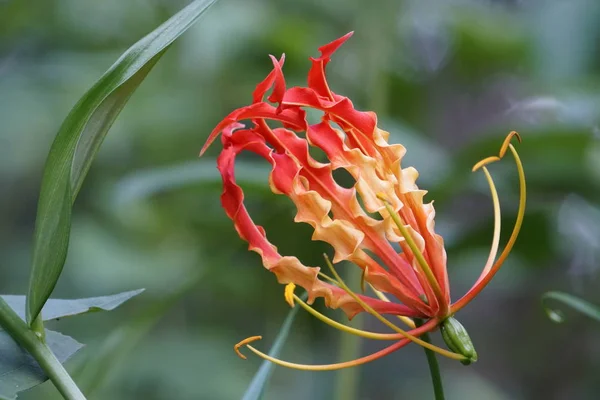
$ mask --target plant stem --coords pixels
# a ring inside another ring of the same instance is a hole
[[[45,343],[45,330],[42,317],[42,313],[40,312],[36,318],[33,321],[30,326],[31,329],[41,341]]]
[[[66,400],[86,400],[84,396],[71,377],[51,350],[10,307],[0,296],[0,326],[23,348],[31,354],[58,390]]]
[[[424,348],[429,367],[431,377],[432,381],[435,398],[437,400],[443,400],[445,399],[442,380],[438,362],[436,356],[434,352],[426,348]],[[421,339],[426,342],[431,343],[429,333],[424,333],[426,334],[421,335]],[[421,326],[423,324],[423,320],[414,318],[414,321],[417,327]]]

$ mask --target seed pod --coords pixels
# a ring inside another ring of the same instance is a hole
[[[467,365],[477,361],[477,353],[469,336],[466,330],[460,322],[452,317],[448,317],[441,325],[441,330],[442,336],[447,346],[453,351],[468,358],[461,361],[462,364]]]

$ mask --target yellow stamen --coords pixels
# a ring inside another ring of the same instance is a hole
[[[393,210],[388,200],[381,194],[377,194],[378,198],[383,201],[386,208],[392,219],[406,241],[418,263],[421,268],[421,270],[425,275],[440,305],[444,303],[445,300],[440,287],[431,269],[427,263],[423,255],[417,246],[412,236],[408,231],[404,224],[400,215]]]
[[[284,296],[287,303],[293,308],[294,306],[294,297],[295,299],[294,291],[296,286],[294,283],[290,283],[286,285],[284,292]]]
[[[482,279],[490,271],[498,252],[501,229],[501,215],[500,204],[498,194],[491,175],[486,167],[482,166],[483,171],[486,176],[490,189],[493,202],[494,212],[494,229],[492,245],[490,251],[488,258],[478,281]]]
[[[238,347],[244,345],[253,352],[260,357],[281,366],[294,369],[308,371],[333,371],[356,366],[364,364],[382,357],[395,351],[403,347],[409,343],[409,340],[404,339],[393,344],[375,353],[350,361],[333,364],[319,365],[312,365],[292,363],[275,358],[260,351],[247,343],[257,340],[253,337],[241,342],[237,345]]]
[[[512,144],[507,145],[511,151],[516,162],[519,176],[520,192],[519,207],[514,227],[508,242],[505,248],[492,268],[492,270],[499,268],[506,258],[512,249],[515,243],[521,228],[524,216],[526,203],[526,184],[523,166],[519,156],[516,150]]]
[[[326,254],[324,255],[325,260],[332,273],[337,280],[341,288],[345,290],[351,297],[369,313],[378,319],[383,323],[406,338],[441,355],[457,360],[465,360],[466,356],[451,352],[426,342],[401,329],[381,315],[366,303],[347,286],[336,270]]]
[[[241,341],[234,346],[234,350],[239,357],[243,359],[247,359],[247,357],[242,354],[239,350],[240,347],[243,346],[247,345],[252,342],[263,339],[262,338],[262,336],[252,336]]]
[[[379,340],[399,340],[405,337],[400,334],[387,334],[371,332],[350,327],[340,323],[324,315],[313,308],[300,299],[297,295],[293,295],[296,302],[303,308],[318,319],[332,327],[348,333],[368,339]]]
[[[404,316],[397,315],[395,316],[412,329],[413,329],[417,328],[414,322],[411,318]],[[376,289],[371,285],[370,286],[371,288],[378,298],[382,300],[383,301],[390,302],[390,301],[385,294],[380,291]]]
[[[519,179],[519,206],[515,223],[510,237],[505,247],[500,255],[493,265],[488,269],[488,273],[481,276],[471,290],[452,306],[452,312],[455,313],[471,301],[489,282],[505,261],[512,249],[515,243],[521,228],[524,216],[526,204],[526,181],[523,166],[517,151],[510,142],[513,137],[516,137],[519,142],[521,142],[521,136],[513,130],[506,138],[501,147],[498,157],[489,157],[481,161],[474,166],[474,170],[501,159],[509,148],[516,163]]]
[[[413,329],[417,327],[412,320],[408,317],[404,316],[396,315],[397,318]],[[317,274],[340,288],[340,285],[338,281],[321,272]],[[371,288],[380,299],[384,301],[390,302],[390,300],[381,292],[376,289],[370,284],[369,285]],[[366,265],[362,275],[361,282],[361,289],[364,294],[365,288],[364,286],[366,281],[364,280],[365,276],[368,271],[368,267]]]
[[[473,172],[477,171],[480,168],[487,165],[500,160],[500,158],[496,156],[490,156],[480,161],[473,166],[472,171]]]
[[[318,275],[319,276],[325,279],[331,283],[337,286],[339,286],[339,284],[336,280],[321,272],[319,272]]]
[[[360,285],[362,293],[364,294],[365,290],[365,277],[368,271],[368,266],[365,266],[365,267],[362,272],[361,277]]]
[[[499,154],[499,158],[503,158],[506,151],[509,147],[512,147],[510,142],[514,136],[517,140],[520,144],[522,141],[522,139],[519,133],[515,131],[511,131],[505,139],[502,145]]]

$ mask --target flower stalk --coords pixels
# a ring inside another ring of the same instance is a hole
[[[444,390],[443,383],[439,366],[436,356],[434,352],[426,348],[424,348],[427,360],[433,387],[435,400],[445,400]],[[432,343],[428,332],[421,336],[425,342]],[[422,326],[423,321],[419,319],[415,319],[416,326]]]

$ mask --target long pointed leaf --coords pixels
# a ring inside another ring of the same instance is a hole
[[[144,291],[144,289],[132,290],[134,291],[122,292],[117,294],[97,297],[73,299],[49,299],[44,306],[42,312],[43,320],[45,321],[100,311],[111,311],[118,307],[133,297],[138,295]],[[15,311],[20,318],[25,319],[25,308],[26,300],[25,296],[19,295],[0,295],[5,302]]]
[[[122,204],[146,198],[159,193],[176,189],[187,185],[204,184],[213,184],[220,188],[222,178],[215,166],[215,160],[190,161],[178,164],[136,171],[126,176],[115,186],[114,195],[115,203]],[[270,169],[250,162],[238,161],[239,172],[236,170],[236,180],[254,188],[261,188],[271,192],[266,180],[261,178],[268,176]]]
[[[560,323],[564,322],[565,319],[563,313],[559,310],[547,306],[546,304],[548,300],[552,300],[560,302],[585,315],[600,322],[600,307],[597,306],[575,296],[566,293],[554,291],[545,293],[542,297],[542,303],[548,316],[553,322]]]
[[[128,49],[78,102],[64,121],[53,143],[46,161],[39,200],[34,238],[32,269],[27,299],[27,319],[30,324],[38,315],[54,288],[63,268],[67,253],[71,222],[71,208],[98,149],[112,124],[130,97],[173,41],[189,28],[208,7],[217,0],[195,0],[152,32]]]
[[[263,398],[271,374],[275,365],[271,362],[264,360],[259,369],[253,378],[248,388],[244,394],[242,400],[259,400]],[[292,324],[300,307],[296,305],[288,314],[268,354],[273,357],[278,357],[291,329]],[[305,300],[306,294],[303,297]]]

